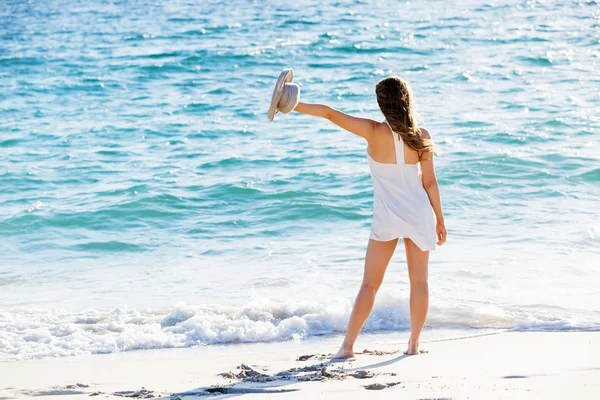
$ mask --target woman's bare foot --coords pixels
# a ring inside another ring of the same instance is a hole
[[[346,359],[354,357],[354,353],[352,349],[343,348],[345,347],[343,346],[342,346],[335,355],[332,359]]]
[[[419,350],[418,347],[419,346],[418,341],[415,343],[414,344],[409,340],[408,344],[408,348],[404,353],[404,354],[409,355],[416,355],[424,353],[428,353],[427,352],[426,350]]]

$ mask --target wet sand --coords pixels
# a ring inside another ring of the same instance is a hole
[[[219,398],[229,397],[310,399],[317,398],[363,399],[367,395],[377,398],[436,399],[600,399],[600,332],[510,332],[461,339],[422,343],[422,348],[429,352],[413,356],[403,354],[405,344],[379,345],[375,348],[357,350],[354,358],[344,361],[331,362],[330,358],[337,348],[304,343],[271,343],[235,347],[182,349],[132,352],[117,354],[0,363],[0,399],[22,399],[43,395],[44,399],[143,398],[191,399],[208,396]]]

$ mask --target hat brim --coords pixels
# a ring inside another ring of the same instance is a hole
[[[283,90],[285,83],[292,82],[293,78],[293,72],[291,68],[289,68],[282,71],[274,87],[269,108],[268,113],[268,120],[273,122],[275,115],[278,111],[277,106],[283,94]]]

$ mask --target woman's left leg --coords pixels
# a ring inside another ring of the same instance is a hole
[[[371,239],[370,238],[365,259],[364,274],[362,284],[356,299],[354,305],[350,318],[344,341],[338,352],[333,358],[336,359],[353,357],[353,349],[354,343],[365,322],[372,310],[374,303],[376,294],[383,280],[385,272],[397,245],[398,239],[394,239],[386,242],[382,242]]]

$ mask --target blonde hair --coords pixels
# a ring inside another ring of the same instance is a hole
[[[437,152],[438,148],[431,138],[422,138],[419,128],[416,121],[417,116],[414,110],[414,102],[411,88],[407,82],[397,76],[390,76],[379,81],[376,85],[376,89],[377,101],[381,111],[386,118],[393,130],[399,134],[406,145],[419,153],[419,157],[424,152]]]

